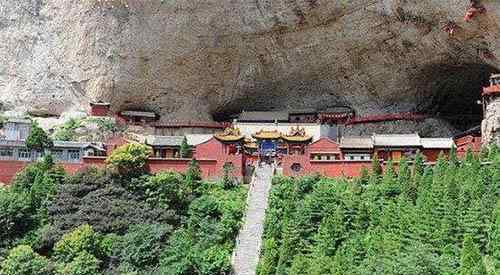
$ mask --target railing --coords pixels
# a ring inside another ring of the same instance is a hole
[[[374,115],[370,116],[358,117],[351,118],[347,120],[346,125],[359,124],[367,123],[382,122],[391,121],[404,120],[408,120],[417,121],[425,119],[429,116],[428,115],[416,113],[408,112],[404,113],[396,113],[380,115]]]
[[[231,122],[205,122],[189,121],[181,122],[174,121],[170,122],[159,122],[152,124],[157,128],[198,128],[219,129],[223,129],[231,126]]]

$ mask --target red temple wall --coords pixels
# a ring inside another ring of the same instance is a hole
[[[150,159],[147,164],[150,172],[154,174],[162,172],[171,171],[182,173],[186,172],[189,166],[191,159]],[[202,170],[202,174],[203,178],[213,178],[218,176],[216,166],[217,162],[214,160],[197,160],[201,170]]]
[[[109,106],[99,105],[94,105],[92,106],[91,107],[91,112],[90,112],[92,116],[107,116],[109,113]]]
[[[2,183],[6,184],[10,183],[17,173],[22,170],[25,166],[29,164],[28,162],[16,161],[0,161],[0,183]]]

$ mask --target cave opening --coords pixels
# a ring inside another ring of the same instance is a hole
[[[458,131],[463,131],[480,124],[482,119],[482,107],[480,103],[482,88],[489,85],[489,78],[492,73],[498,72],[497,69],[487,64],[472,63],[474,64],[460,64],[456,65],[446,64],[435,64],[424,67],[413,79],[412,83],[413,89],[421,90],[421,96],[417,111],[448,122]]]

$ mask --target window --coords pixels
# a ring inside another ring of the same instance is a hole
[[[79,161],[80,159],[80,151],[78,150],[69,150],[68,153],[70,162],[71,161]]]
[[[18,152],[18,158],[21,159],[30,159],[31,157],[31,151],[26,149],[20,149]]]
[[[299,163],[295,163],[291,165],[291,169],[292,171],[297,173],[301,171],[302,168],[300,164]]]
[[[329,156],[328,154],[326,157],[327,160],[330,160],[331,158],[330,154]]]
[[[365,160],[365,156],[360,156],[360,160]]]
[[[52,150],[52,154],[55,160],[60,161],[64,160],[64,151],[62,150]]]
[[[0,149],[0,157],[3,158],[9,158],[13,157],[13,150],[10,148],[6,148],[4,149]]]
[[[356,158],[353,156],[349,156],[349,160],[354,160]]]

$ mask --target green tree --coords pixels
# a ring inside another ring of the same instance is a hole
[[[200,181],[202,178],[202,171],[199,165],[199,163],[196,159],[192,159],[189,164],[188,168],[186,172],[186,180],[188,183],[196,186],[197,184],[194,182]]]
[[[61,262],[68,263],[72,261],[77,257],[84,252],[89,253],[93,255],[101,255],[100,246],[100,239],[99,235],[95,232],[91,226],[87,225],[83,225],[70,232],[65,234],[59,242],[57,242],[54,248],[54,255],[57,260]]]
[[[26,140],[26,145],[28,149],[32,149],[40,151],[44,151],[46,149],[52,148],[53,146],[53,142],[44,130],[35,122],[32,123],[31,131]]]
[[[234,169],[234,165],[230,162],[226,162],[223,166],[223,172],[222,183],[224,187],[228,189],[229,188],[233,187],[236,183],[235,177],[233,175]]]
[[[85,251],[83,251],[76,256],[70,263],[61,264],[57,270],[57,275],[93,275],[104,274],[100,270],[101,261],[91,254]]]
[[[381,175],[382,173],[382,166],[381,166],[379,158],[377,153],[374,153],[373,157],[372,158],[372,174],[375,175]]]
[[[55,131],[54,136],[53,136],[55,140],[67,141],[71,141],[75,139],[76,133],[76,129],[77,129],[82,126],[81,125],[81,120],[76,120],[78,119],[71,118],[71,119],[67,121]]]
[[[145,172],[147,160],[151,154],[151,150],[149,146],[134,143],[130,143],[122,146],[113,151],[113,153],[106,159],[106,163],[117,170],[120,174],[124,176],[131,177],[143,174]]]
[[[180,149],[180,157],[182,158],[186,158],[190,157],[191,153],[191,148],[188,144],[187,138],[184,135],[184,137],[181,144]]]
[[[49,260],[33,251],[32,247],[25,245],[19,245],[11,250],[8,255],[6,259],[2,262],[1,267],[1,271],[3,275],[48,275],[52,273]]]
[[[485,275],[487,274],[479,248],[473,241],[472,237],[469,235],[465,235],[465,236],[462,248],[461,257],[461,262],[459,270],[459,275]]]
[[[159,257],[171,230],[171,227],[166,225],[152,224],[143,224],[139,225],[135,225],[131,226],[126,234],[122,237],[120,242],[116,247],[116,252],[122,264],[124,263],[135,268],[135,270],[144,270],[156,266],[159,262]]]

